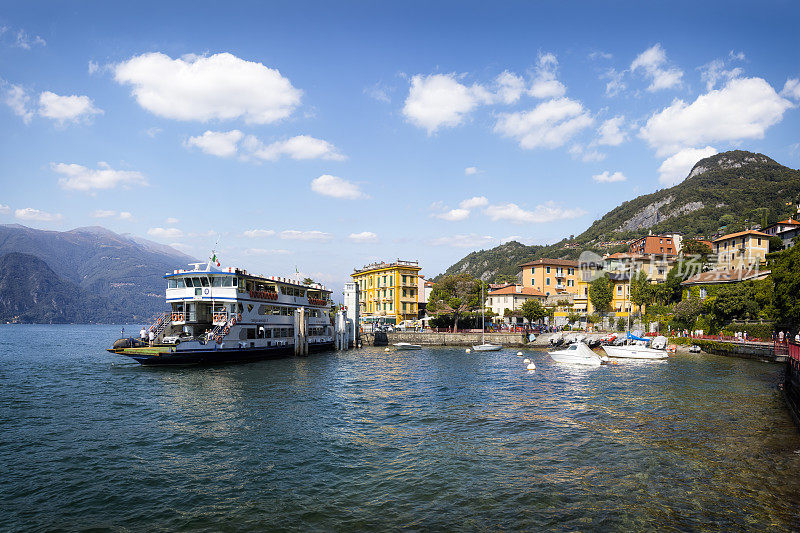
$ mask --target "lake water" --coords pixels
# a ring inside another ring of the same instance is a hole
[[[678,355],[667,361],[578,369],[555,364],[543,352],[525,351],[538,367],[529,373],[515,350],[477,354],[450,347],[388,354],[381,347],[232,366],[170,369],[144,368],[104,351],[119,334],[119,326],[0,326],[0,529],[40,531],[89,528],[136,531],[335,530],[567,530],[600,531],[657,529],[790,531],[800,529],[800,438],[779,393],[780,365],[703,355]]]

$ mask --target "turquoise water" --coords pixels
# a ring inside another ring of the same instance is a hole
[[[800,438],[779,395],[780,366],[705,355],[677,356],[668,361],[579,369],[554,364],[543,352],[525,351],[538,367],[530,373],[514,350],[477,354],[450,348],[395,353],[376,348],[232,366],[173,369],[144,368],[103,351],[119,334],[119,326],[0,326],[0,529],[37,531],[91,528],[136,531],[169,530],[235,531],[288,529],[353,531],[404,528],[414,530],[565,530],[600,531],[660,529],[790,531],[800,529]]]

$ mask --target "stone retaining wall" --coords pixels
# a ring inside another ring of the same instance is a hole
[[[388,337],[389,345],[399,342],[405,342],[413,344],[436,346],[469,346],[481,344],[481,333],[461,332],[457,333],[417,332],[389,332]],[[523,346],[527,344],[528,336],[522,333],[485,333],[485,339],[487,343],[501,344],[505,346]],[[373,334],[363,334],[363,341],[365,345],[373,345]]]

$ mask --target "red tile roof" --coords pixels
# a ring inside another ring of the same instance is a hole
[[[681,285],[695,285],[725,283],[733,283],[742,281],[766,278],[770,272],[769,270],[750,269],[736,269],[734,270],[714,270],[697,274],[682,282]]]
[[[546,297],[545,294],[533,288],[529,287],[522,287],[520,291],[517,291],[517,287],[512,285],[507,287],[488,292],[488,296],[511,295],[516,295],[535,296]]]
[[[771,236],[760,231],[752,230],[746,230],[740,232],[724,235],[714,240],[713,242],[717,242],[722,240],[726,240],[744,235],[753,235],[760,236],[768,238]]]
[[[520,267],[535,266],[543,265],[546,266],[557,266],[578,267],[578,261],[559,259],[539,259],[533,261],[527,262],[520,265]]]

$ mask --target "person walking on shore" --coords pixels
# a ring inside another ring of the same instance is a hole
[[[147,332],[144,326],[142,326],[140,333],[140,339],[143,345],[144,344],[145,344],[147,340]]]
[[[154,333],[151,329],[149,332],[149,346],[152,347],[154,342]]]

